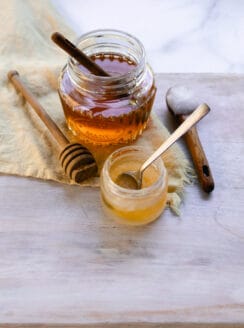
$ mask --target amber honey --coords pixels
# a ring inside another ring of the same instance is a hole
[[[130,142],[140,135],[145,128],[151,111],[156,90],[154,82],[153,74],[149,66],[145,64],[143,50],[138,56],[125,53],[122,48],[117,46],[115,50],[111,45],[110,52],[106,46],[105,52],[95,52],[91,51],[90,58],[110,75],[109,77],[99,77],[92,75],[84,68],[71,60],[61,74],[59,92],[65,115],[68,126],[77,138],[81,141],[98,145],[106,145]],[[129,50],[133,53],[133,48]]]

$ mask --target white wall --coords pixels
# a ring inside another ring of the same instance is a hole
[[[123,30],[135,35],[141,40],[146,49],[148,59],[155,72],[233,72],[244,73],[244,0],[238,0],[170,0],[125,0],[121,1],[109,0],[52,0],[57,9],[65,16],[68,22],[79,35],[94,29],[103,28],[114,28]]]

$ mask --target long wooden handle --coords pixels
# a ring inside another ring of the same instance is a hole
[[[98,65],[93,61],[85,54],[78,48],[66,38],[61,34],[57,32],[56,32],[52,34],[51,38],[54,42],[55,43],[72,57],[76,59],[79,63],[85,67],[93,74],[99,76],[108,76],[110,75],[106,72]]]
[[[214,188],[214,181],[210,168],[209,164],[204,151],[198,135],[196,127],[192,127],[185,135],[184,137],[193,160],[202,188],[205,192],[210,193]],[[186,120],[187,116],[183,115],[177,115],[178,121],[182,123]]]
[[[8,74],[8,79],[12,82],[15,87],[24,97],[30,104],[40,118],[49,130],[57,142],[60,147],[60,148],[64,148],[68,143],[69,145],[69,141],[64,135],[58,127],[37,100],[33,93],[27,88],[27,87],[21,79],[18,72],[16,71],[10,71]]]
[[[210,108],[205,104],[201,104],[201,105],[197,107],[197,109],[193,112],[189,116],[170,136],[149,158],[144,162],[140,169],[141,174],[153,161],[154,161],[160,156],[175,142],[183,135],[194,125],[204,117],[210,110]]]

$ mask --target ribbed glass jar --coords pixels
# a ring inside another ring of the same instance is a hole
[[[156,91],[153,73],[146,61],[144,48],[140,41],[134,37],[124,32],[113,30],[97,30],[84,35],[78,40],[77,45],[80,49],[106,71],[110,76],[106,77],[102,76],[97,76],[90,73],[72,58],[70,58],[61,73],[59,80],[59,93],[68,126],[81,141],[99,145],[104,145],[124,143],[134,140],[137,136],[141,134],[147,123],[150,113]]]

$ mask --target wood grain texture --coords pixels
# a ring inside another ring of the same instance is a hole
[[[177,84],[187,84],[197,90],[200,96],[212,109],[211,113],[198,124],[198,131],[215,178],[215,189],[212,194],[206,195],[197,184],[187,187],[180,217],[176,217],[168,210],[153,224],[137,228],[121,226],[106,218],[102,211],[99,198],[99,190],[11,176],[0,176],[0,328],[47,327],[219,327],[244,327],[244,140],[244,76],[234,75],[184,74],[158,74],[157,79],[158,92],[154,108],[161,119],[172,131],[174,127],[173,119],[166,109],[164,96],[168,88]]]
[[[192,129],[185,134],[184,138],[187,145],[193,161],[195,170],[198,176],[198,178],[203,190],[208,193],[213,191],[214,189],[214,181],[210,167],[205,153],[200,140],[197,130],[198,129],[194,126]],[[183,122],[184,122],[187,117],[188,116],[182,115],[178,115],[178,121]]]

